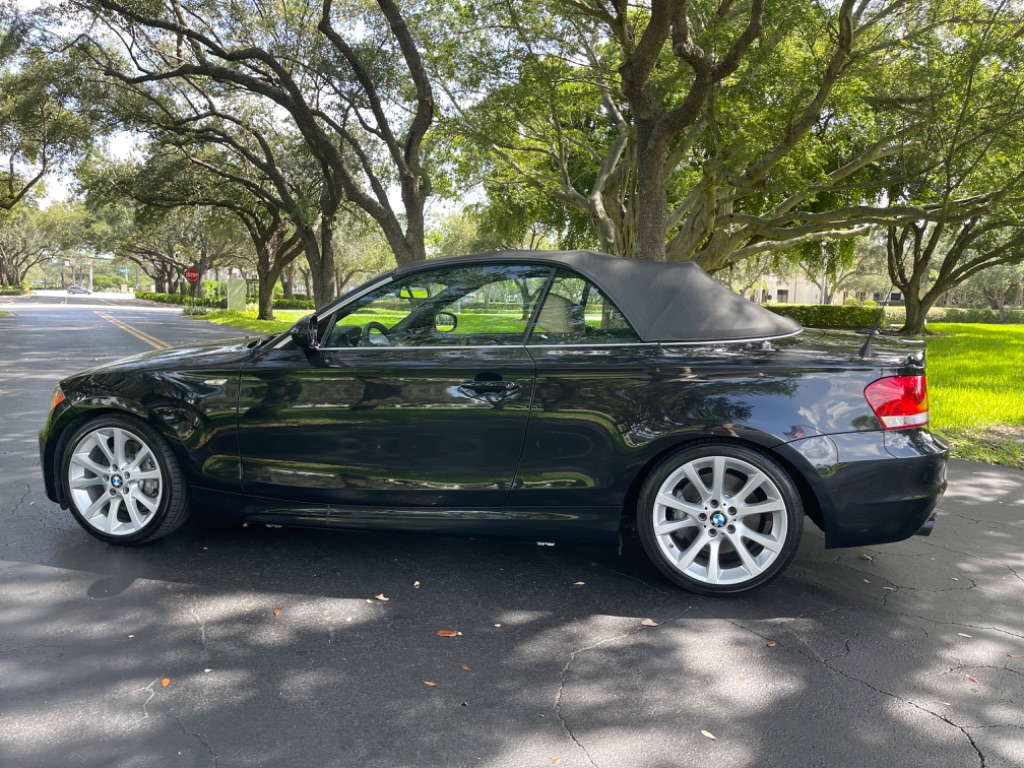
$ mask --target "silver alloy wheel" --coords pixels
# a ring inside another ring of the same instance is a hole
[[[725,455],[707,455],[682,464],[666,478],[657,491],[653,509],[654,534],[657,545],[668,561],[679,573],[695,581],[710,585],[740,585],[761,575],[779,558],[786,542],[788,527],[786,502],[778,485],[763,471],[745,460]]]
[[[85,433],[72,448],[67,467],[67,487],[71,502],[84,521],[99,532],[113,536],[126,536],[139,532],[153,521],[162,501],[166,481],[153,449],[135,433],[120,426],[103,426]]]

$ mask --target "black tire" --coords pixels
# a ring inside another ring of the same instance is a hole
[[[108,414],[87,421],[72,434],[59,458],[60,479],[69,508],[77,521],[88,533],[105,542],[122,545],[138,545],[167,535],[182,525],[189,516],[188,489],[178,461],[166,439],[140,419],[128,415]]]
[[[643,484],[638,502],[637,519],[642,546],[656,567],[673,582],[692,592],[713,595],[741,594],[761,587],[778,577],[792,561],[802,539],[804,511],[801,497],[788,473],[775,461],[759,451],[744,446],[718,442],[700,442],[687,447],[665,458],[653,468]]]

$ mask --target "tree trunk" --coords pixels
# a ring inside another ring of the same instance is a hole
[[[927,313],[935,300],[921,299],[916,292],[905,294],[906,322],[900,330],[901,334],[921,335],[927,333],[926,322]]]
[[[634,258],[655,261],[664,261],[667,226],[667,193],[665,180],[666,148],[663,141],[655,136],[656,128],[651,120],[637,120],[637,231]]]
[[[258,312],[257,319],[270,321],[274,320],[273,305],[273,298],[274,290],[280,270],[275,271],[273,268],[269,268],[264,261],[264,256],[261,255],[257,266],[258,278]]]
[[[281,278],[283,290],[283,298],[287,300],[293,299],[294,295],[295,265],[292,261],[283,271]]]

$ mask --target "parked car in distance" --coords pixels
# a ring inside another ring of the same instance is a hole
[[[83,294],[87,295],[91,294],[91,291],[84,287],[77,285],[69,285],[66,289],[67,293],[72,295],[77,294]]]
[[[425,261],[386,272],[304,319],[285,334],[146,353],[71,375],[58,384],[39,444],[47,494],[96,538],[115,544],[140,544],[173,532],[194,510],[207,518],[349,530],[405,531],[616,544],[624,533],[637,532],[647,554],[664,575],[684,588],[707,594],[740,593],[765,585],[787,568],[801,541],[805,516],[824,531],[826,547],[872,546],[930,532],[934,508],[946,485],[947,447],[930,433],[923,343],[807,330],[732,293],[693,264],[643,262],[588,252],[509,252]]]

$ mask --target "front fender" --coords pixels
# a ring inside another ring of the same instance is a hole
[[[67,407],[53,412],[41,437],[44,468],[54,466],[60,436],[70,433],[88,419],[106,413],[121,413],[135,416],[153,427],[167,439],[175,452],[191,484],[225,490],[240,489],[237,426],[238,394],[238,372],[161,372],[147,371],[123,374],[99,373],[73,378],[61,383]]]

